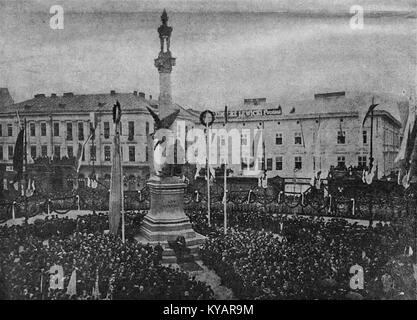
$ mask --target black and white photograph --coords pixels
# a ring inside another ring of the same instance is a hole
[[[16,0],[0,0],[0,300],[138,300],[158,300],[158,307],[150,308],[154,319],[191,318],[239,315],[257,317],[257,300],[274,300],[272,307],[281,300],[417,300],[417,2],[413,0]]]

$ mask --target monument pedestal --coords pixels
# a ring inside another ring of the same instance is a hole
[[[205,237],[197,233],[193,230],[189,219],[184,210],[184,192],[186,184],[182,182],[176,177],[165,177],[160,179],[156,177],[148,181],[148,185],[150,190],[150,211],[144,218],[140,233],[135,239],[140,242],[155,245],[159,242],[164,247],[163,258],[163,262],[170,263],[176,262],[175,252],[169,246],[168,241],[175,241],[180,235],[185,238],[187,247],[191,249],[191,253],[197,258],[200,245],[204,243]]]

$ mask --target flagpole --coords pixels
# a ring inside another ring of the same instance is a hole
[[[210,151],[209,144],[209,129],[208,122],[206,119],[206,137],[207,149],[206,164],[206,168],[207,188],[207,198],[208,218],[208,224],[210,228],[211,226],[211,207],[210,188],[210,181],[209,162]]]
[[[121,201],[122,229],[122,242],[125,243],[125,226],[124,207],[124,185],[122,161],[121,154],[120,134],[120,127],[117,134],[119,135],[119,152],[120,158],[119,156],[120,166],[121,192]],[[119,126],[121,126],[121,122],[119,122]]]
[[[28,218],[28,211],[27,213],[28,205],[27,196],[26,192],[28,180],[27,167],[27,129],[27,121],[25,116],[24,123],[24,140],[25,138],[24,146],[25,150],[24,155],[25,168],[24,173],[24,177],[25,185],[24,190],[25,208],[25,215],[26,221]]]
[[[225,147],[227,147],[226,154],[224,161],[224,209],[224,233],[226,236],[227,232],[227,158],[229,154],[228,151],[228,144],[226,140],[225,142]],[[227,110],[227,106],[225,106],[224,117],[224,124],[226,130],[228,112]],[[227,131],[225,139],[227,139],[228,138]]]
[[[227,232],[227,172],[226,174],[227,170],[226,160],[225,158],[224,165],[224,233],[226,236]]]
[[[262,126],[262,135],[263,153],[263,171],[264,175],[263,179],[266,179],[267,175],[266,150],[266,146],[264,138],[265,129],[264,124],[265,126],[265,122],[263,119]],[[266,213],[266,188],[262,185],[264,192],[264,210]]]

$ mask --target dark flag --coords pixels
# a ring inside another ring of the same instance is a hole
[[[23,168],[24,154],[24,127],[22,127],[19,133],[16,141],[14,153],[13,158],[13,170],[17,172],[17,174],[14,181],[18,181],[22,179]]]
[[[374,104],[374,96],[372,99],[372,103],[367,112],[363,120],[362,126],[364,126],[365,123],[367,118],[371,115],[372,111],[380,104]]]
[[[118,101],[113,108],[113,118],[115,129],[113,153],[111,172],[111,181],[109,203],[109,221],[110,233],[117,236],[120,221],[121,217],[122,205],[122,168],[121,164],[120,143],[120,127],[121,109]]]
[[[228,121],[228,108],[229,107],[225,106],[224,113],[224,123],[226,124]]]

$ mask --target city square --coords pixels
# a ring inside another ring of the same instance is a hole
[[[219,1],[218,9],[203,1],[192,4],[184,2],[185,10],[168,3],[156,6],[138,0],[106,9],[107,0],[94,7],[77,8],[77,2],[51,7],[47,1],[35,10],[27,0],[21,4],[30,18],[49,17],[31,26],[42,35],[22,36],[26,27],[12,31],[15,6],[0,0],[10,35],[0,38],[5,48],[0,54],[0,65],[4,76],[0,83],[0,300],[417,300],[417,138],[415,84],[415,44],[408,24],[415,22],[415,5],[373,11],[367,7],[363,18],[360,7],[349,6],[315,11],[306,5],[305,11],[283,10],[275,0],[262,9]],[[277,42],[273,55],[284,55],[276,61],[268,50],[281,25],[269,19],[292,19],[302,28],[296,47],[310,46],[303,55],[288,53],[285,43]],[[163,314],[196,314],[197,309],[166,304]],[[354,39],[361,32],[357,41],[365,48],[355,49],[334,38]],[[404,40],[401,49],[381,48],[388,41],[396,42],[400,33]],[[334,55],[315,70],[316,59],[327,52]],[[225,309],[226,313],[254,312],[249,306]],[[318,40],[306,30],[315,25],[325,39]],[[359,60],[353,72],[339,66],[338,56],[348,66]],[[391,56],[396,50],[410,59],[398,62]],[[103,44],[93,55],[91,46],[98,38]],[[63,63],[50,58],[50,69],[43,59],[64,55]],[[291,65],[290,72],[274,75],[275,70]],[[81,24],[90,28],[78,40]],[[40,39],[45,42],[28,49],[27,45]],[[253,63],[260,69],[259,76],[251,73]],[[212,313],[221,313],[221,306],[211,306]],[[138,7],[135,13],[125,11],[130,5]],[[93,31],[101,22],[103,30],[93,35]],[[272,59],[254,58],[264,54]],[[236,75],[236,83],[227,77]]]

